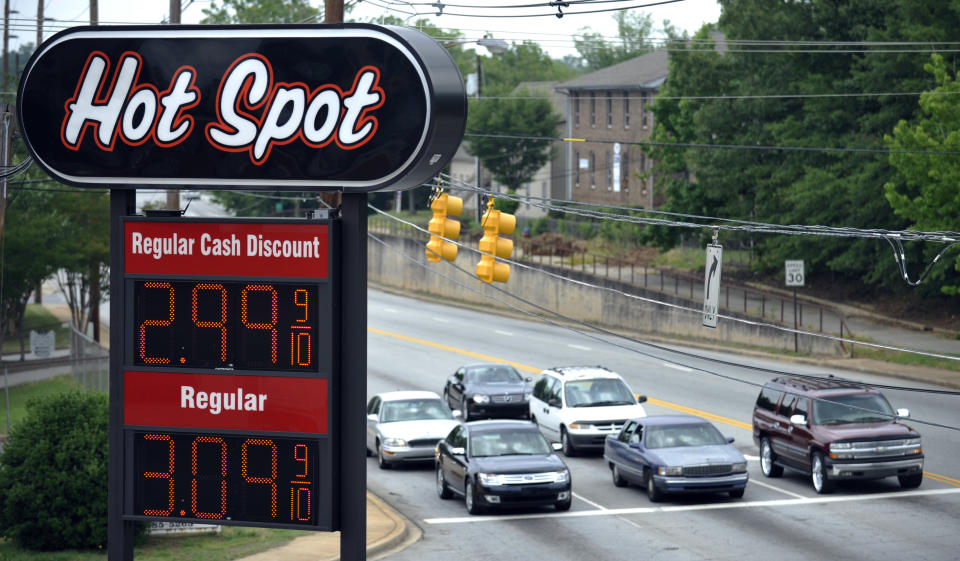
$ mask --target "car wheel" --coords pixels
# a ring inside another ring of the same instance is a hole
[[[479,514],[482,510],[476,495],[476,489],[472,481],[468,480],[465,486],[465,502],[468,513],[472,515]]]
[[[651,502],[659,502],[663,497],[663,493],[656,487],[654,479],[652,472],[648,470],[646,480],[646,489],[648,497]]]
[[[446,500],[452,498],[452,493],[444,478],[442,466],[438,464],[436,472],[436,487],[437,493],[440,499]]]
[[[566,457],[571,457],[576,456],[577,452],[565,428],[561,426],[561,439],[562,451]]]
[[[732,498],[741,498],[744,496],[745,492],[745,488],[740,488],[742,489],[737,489],[729,491],[729,496]]]
[[[567,511],[571,508],[572,502],[572,497],[565,500],[555,503],[555,509],[558,511]]]
[[[376,452],[378,464],[380,468],[385,470],[391,468],[392,466],[385,458],[379,441],[377,441],[376,446]]]
[[[468,410],[467,404],[467,400],[465,398],[461,400],[460,410],[461,408],[462,418],[464,422],[469,422],[471,419]]]
[[[616,487],[626,487],[628,484],[627,480],[621,475],[618,467],[615,463],[611,468],[613,483]]]
[[[914,474],[898,476],[899,484],[904,488],[916,488],[921,485],[923,476],[922,472]]]
[[[761,440],[760,449],[760,460],[761,470],[764,476],[769,477],[780,477],[783,473],[783,467],[775,464],[774,461],[775,457],[769,439],[765,437]]]
[[[823,460],[823,455],[819,452],[814,452],[811,462],[811,482],[816,493],[823,494],[831,492],[834,486],[834,482],[827,477],[825,464]]]

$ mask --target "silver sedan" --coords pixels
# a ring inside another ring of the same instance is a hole
[[[398,391],[379,394],[369,400],[367,407],[366,449],[377,456],[379,468],[386,469],[397,463],[419,461],[433,461],[435,454],[435,445],[460,423],[451,411],[436,393],[425,391]]]

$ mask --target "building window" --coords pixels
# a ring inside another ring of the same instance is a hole
[[[623,191],[627,191],[629,188],[629,183],[630,173],[629,168],[628,149],[624,149],[621,154],[622,186]]]
[[[579,128],[580,120],[580,100],[578,94],[573,94],[572,98],[573,105],[574,121],[574,125]]]
[[[590,151],[589,155],[590,163],[589,161],[590,167],[590,176],[591,188],[594,189],[596,188],[596,184],[595,173],[596,169],[595,160],[595,153],[592,151]]]
[[[624,120],[624,129],[630,129],[630,102],[629,93],[625,91],[623,94]]]
[[[648,127],[647,104],[647,92],[643,92],[641,95],[641,124],[644,129]]]
[[[606,104],[607,112],[607,128],[612,128],[612,121],[613,123],[612,115],[613,111],[612,100],[612,92],[607,92]]]
[[[611,156],[611,152],[607,150],[606,155],[606,174],[607,178],[606,185],[607,191],[612,190],[613,182],[613,169]]]
[[[595,128],[596,124],[596,100],[594,94],[591,93],[590,102],[590,126]]]
[[[575,158],[573,163],[575,170],[574,179],[574,185],[576,188],[580,188],[580,152],[576,150],[575,154]]]

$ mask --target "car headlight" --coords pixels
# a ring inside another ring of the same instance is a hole
[[[472,398],[474,402],[479,404],[488,403],[490,400],[489,396],[488,396],[484,394],[474,394]]]
[[[853,448],[853,443],[847,442],[840,443],[830,443],[830,451],[839,450],[849,450]]]
[[[385,438],[383,441],[383,445],[393,447],[407,447],[407,440],[400,438]]]
[[[555,483],[564,483],[569,482],[570,478],[568,470],[563,470],[555,473]]]
[[[569,429],[580,430],[590,430],[594,427],[592,424],[581,422],[574,422],[569,425]]]
[[[682,466],[664,466],[658,467],[657,474],[665,476],[681,476],[683,472]]]
[[[745,461],[741,462],[737,462],[732,464],[732,471],[735,472],[745,472],[747,469],[747,463],[748,462]]]
[[[481,484],[485,486],[492,486],[501,484],[501,480],[500,475],[496,474],[488,473],[479,473],[478,476]]]

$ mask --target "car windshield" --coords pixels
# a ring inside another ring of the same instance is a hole
[[[631,405],[636,403],[634,396],[624,382],[618,379],[610,378],[602,378],[600,379],[593,379],[569,381],[565,384],[564,393],[566,402],[569,407],[587,407],[617,405]]]
[[[512,367],[505,365],[499,365],[495,366],[474,368],[467,371],[467,382],[475,384],[502,383],[513,383],[522,382],[523,378]]]
[[[848,423],[886,421],[891,420],[895,415],[890,405],[882,395],[871,393],[861,393],[863,394],[842,395],[819,398],[813,400],[813,423],[819,425],[841,424]]]
[[[704,423],[700,424],[688,424],[668,426],[653,426],[646,428],[646,448],[661,448],[720,445],[727,444],[726,440],[716,428],[709,424]]]
[[[423,398],[425,399],[414,399],[391,401],[384,402],[380,415],[379,422],[384,423],[390,422],[424,420],[441,419],[453,419],[452,413],[443,403],[440,399]]]
[[[470,443],[471,457],[485,457],[519,455],[544,455],[551,454],[552,450],[543,436],[537,430],[502,430],[476,433],[470,435]]]

